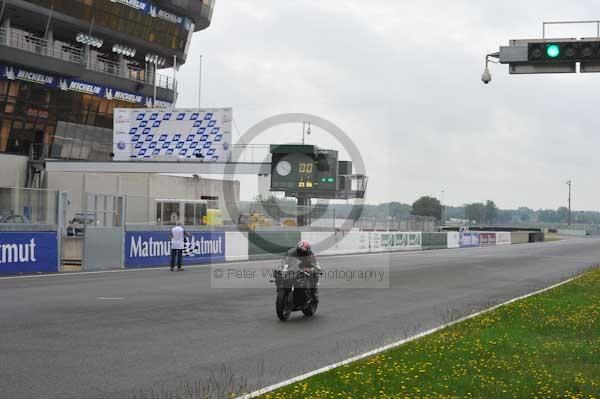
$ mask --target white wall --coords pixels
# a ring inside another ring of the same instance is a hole
[[[249,259],[249,244],[248,237],[247,233],[237,232],[225,232],[226,242],[226,261],[240,261]]]
[[[511,239],[511,233],[509,232],[500,232],[496,233],[496,245],[500,246],[501,245],[510,245],[512,244]]]
[[[357,232],[344,232],[302,232],[301,236],[302,240],[308,240],[312,245],[315,253],[323,255],[345,254],[354,253],[369,253],[369,233]]]
[[[10,155],[6,154],[2,154],[0,157],[0,187],[24,187],[26,182],[27,166],[28,158],[23,156]]]
[[[458,232],[448,232],[448,244],[448,248],[459,248],[460,246],[460,233]]]

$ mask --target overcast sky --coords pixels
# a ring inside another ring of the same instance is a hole
[[[179,107],[197,106],[199,54],[204,55],[203,107],[233,107],[235,119],[242,133],[264,118],[286,112],[316,113],[343,128],[360,149],[370,177],[368,203],[398,201],[411,203],[422,195],[440,196],[444,189],[448,205],[492,199],[502,208],[555,208],[567,204],[567,179],[574,180],[574,208],[599,210],[600,142],[600,100],[595,92],[600,89],[600,74],[510,76],[506,65],[492,65],[493,84],[486,86],[481,83],[485,55],[508,43],[508,39],[541,37],[542,21],[594,19],[600,18],[593,1],[494,0],[412,1],[386,0],[218,0],[210,29],[195,34],[186,65],[179,70],[180,88]],[[302,127],[290,125],[258,139],[257,143],[298,141]],[[595,26],[570,28],[550,27],[549,36],[572,37],[595,35]],[[314,130],[309,142],[326,147],[339,146],[324,132]],[[255,179],[242,180],[242,199],[250,199],[257,191]]]

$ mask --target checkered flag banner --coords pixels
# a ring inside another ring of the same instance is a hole
[[[183,255],[185,257],[194,257],[195,255],[195,251],[197,248],[198,243],[197,242],[195,246],[188,240],[186,240],[184,244]]]
[[[225,162],[229,156],[232,140],[232,108],[220,108],[218,109],[114,109],[113,139],[114,161],[168,161],[172,162],[185,161],[216,162]]]

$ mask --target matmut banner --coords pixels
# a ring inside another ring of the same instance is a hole
[[[113,151],[115,161],[165,161],[194,160],[208,162],[225,162],[229,155],[231,149],[232,131],[232,108],[210,109],[149,109],[115,109],[114,116]]]

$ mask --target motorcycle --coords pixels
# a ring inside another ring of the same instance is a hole
[[[308,272],[301,268],[302,261],[296,257],[290,256],[286,256],[279,267],[274,272],[275,279],[270,281],[275,282],[277,290],[276,311],[278,318],[282,321],[287,321],[292,312],[301,311],[305,316],[310,317],[316,314],[318,306],[318,300],[313,289],[318,286],[318,277],[321,273],[319,267],[315,268],[313,272]]]

